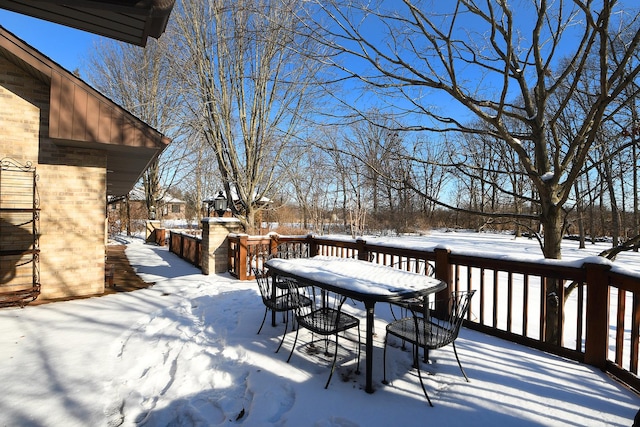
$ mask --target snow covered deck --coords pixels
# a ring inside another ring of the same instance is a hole
[[[390,315],[383,303],[376,307],[377,331],[374,356],[376,392],[370,395],[362,392],[364,375],[354,375],[349,364],[341,364],[329,389],[323,389],[327,368],[316,361],[299,357],[286,364],[286,351],[274,354],[283,326],[265,328],[260,335],[255,335],[264,310],[254,281],[239,281],[226,274],[203,276],[200,271],[163,248],[135,241],[128,245],[127,256],[144,280],[156,283],[153,287],[128,293],[0,311],[0,385],[0,425],[151,425],[232,425],[424,425],[425,420],[434,425],[605,426],[629,426],[640,405],[640,398],[595,368],[465,329],[456,344],[470,382],[463,380],[450,347],[431,353],[432,363],[424,369],[431,373],[426,384],[435,407],[429,408],[421,392],[417,376],[407,368],[411,361],[410,352],[390,349],[391,387],[381,384],[382,343],[385,317]],[[362,307],[350,303],[349,311],[362,314]],[[292,345],[292,336],[286,338],[284,347]]]

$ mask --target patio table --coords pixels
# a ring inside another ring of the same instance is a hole
[[[301,282],[305,282],[321,288],[337,292],[350,298],[364,303],[366,314],[366,345],[365,349],[366,365],[366,393],[373,393],[372,377],[373,355],[374,308],[376,302],[393,302],[433,294],[447,287],[446,283],[432,277],[405,271],[394,268],[356,259],[321,256],[310,258],[284,259],[273,258],[265,263],[271,275],[289,277]]]

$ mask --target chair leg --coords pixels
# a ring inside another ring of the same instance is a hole
[[[288,314],[287,314],[284,319],[285,319],[285,329],[278,347],[275,353],[278,353],[283,344],[285,336],[286,336],[288,327]]]
[[[333,361],[329,377],[325,385],[325,389],[327,389],[331,380],[332,376],[334,372],[337,359],[338,349],[338,333],[336,333],[335,343],[335,347]]]
[[[433,407],[433,405],[427,393],[423,380],[420,368],[419,363],[417,365],[417,369],[420,382],[422,388],[425,396],[430,406]],[[414,346],[414,359],[417,360],[419,359],[419,348],[418,346]]]
[[[358,346],[357,350],[358,350],[356,374],[360,374],[359,366],[361,353],[361,336],[359,326],[358,327]]]
[[[452,344],[454,352],[456,358],[461,371],[466,381],[469,382],[469,380],[465,372],[462,367],[461,363],[458,356],[455,344],[455,341],[453,341]]]
[[[287,360],[287,363],[289,363],[296,345],[297,341],[298,335],[300,329],[298,326],[298,328],[296,331],[296,332],[293,345],[292,346],[290,354]]]
[[[260,334],[262,328],[265,322],[267,316],[268,310],[269,312],[268,308],[265,308],[264,316],[262,320],[262,322],[258,331],[257,334]]]
[[[385,336],[385,339],[383,349],[383,384],[388,385],[389,383],[386,377],[386,362],[387,344],[388,336]],[[416,367],[420,383],[424,394],[430,406],[433,407],[433,405],[429,397],[424,384],[419,364],[417,362]],[[419,347],[414,345],[412,353],[413,353],[413,360],[415,361],[419,360]]]

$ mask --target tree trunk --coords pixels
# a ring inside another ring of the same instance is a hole
[[[518,238],[522,236],[521,226],[519,221],[515,221],[514,235],[517,239]],[[522,209],[520,201],[516,199],[515,201],[514,199],[514,206],[515,212],[516,214],[520,214],[522,213]]]
[[[543,202],[541,223],[542,222],[544,235],[543,244],[543,251],[545,258],[552,259],[561,259],[561,244],[564,231],[564,223],[565,215],[563,209],[555,204]],[[547,279],[546,283],[545,294],[546,304],[545,333],[544,342],[555,343],[561,344],[562,340],[562,333],[561,329],[562,323],[559,314],[562,293],[560,287],[563,286],[562,282],[556,279]]]
[[[588,196],[589,201],[588,210],[589,223],[590,235],[591,244],[595,244],[595,215],[594,208],[595,202],[594,191],[591,187],[590,179],[588,174],[586,174],[586,193]]]
[[[561,259],[561,246],[564,229],[565,214],[562,208],[556,205],[549,203],[545,204],[543,201],[541,222],[543,226],[544,239],[543,240],[543,253],[545,258],[552,259]]]
[[[632,144],[632,171],[633,175],[632,179],[633,193],[633,225],[634,235],[640,235],[640,221],[639,200],[638,193],[639,189],[638,182],[638,162],[637,143]],[[633,251],[638,252],[638,247],[635,247]],[[635,117],[633,122],[635,124]]]
[[[126,212],[125,216],[126,220],[126,232],[127,236],[131,236],[132,235],[131,224],[130,203],[129,195],[127,194],[125,198],[125,208]]]
[[[577,201],[576,206],[577,222],[579,237],[579,249],[585,249],[586,245],[585,244],[586,238],[585,234],[584,217],[584,205],[581,199],[578,182],[576,182],[574,186],[576,199]]]
[[[249,205],[246,210],[246,212],[245,219],[246,217],[245,231],[248,233],[253,233],[256,231],[255,222],[255,210],[253,206]]]
[[[612,247],[618,246],[620,234],[620,214],[616,197],[616,190],[614,182],[612,159],[608,159],[603,162],[602,166],[601,175],[606,185],[606,189],[609,194],[611,214],[611,228],[610,232],[612,239]],[[605,153],[607,158],[609,153]],[[625,192],[623,188],[621,192]],[[604,210],[604,206],[600,208]]]

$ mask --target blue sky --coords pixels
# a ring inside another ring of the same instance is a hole
[[[87,54],[93,47],[94,42],[102,37],[82,31],[15,13],[0,9],[0,25],[44,54],[71,72],[78,68],[82,72],[82,65]]]

